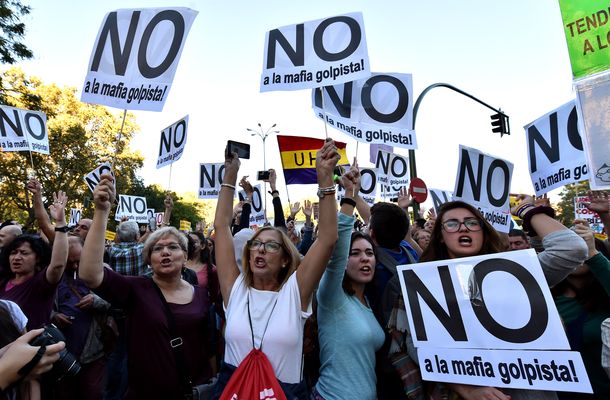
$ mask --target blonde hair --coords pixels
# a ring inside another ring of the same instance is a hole
[[[301,259],[300,253],[289,238],[282,230],[275,227],[268,226],[258,229],[249,240],[255,240],[262,232],[269,231],[277,232],[280,236],[280,240],[283,252],[283,256],[289,257],[289,265],[282,268],[279,275],[278,283],[280,288],[296,270],[300,263]],[[251,287],[253,282],[253,274],[250,265],[250,250],[247,242],[242,253],[242,264],[245,283]]]

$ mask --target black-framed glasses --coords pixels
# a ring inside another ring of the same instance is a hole
[[[477,218],[467,218],[463,220],[465,221],[460,221],[456,219],[450,219],[443,222],[442,225],[443,230],[449,233],[453,233],[460,230],[461,225],[464,225],[468,231],[476,232],[482,230],[482,222]]]
[[[281,243],[274,241],[263,242],[258,240],[249,240],[247,243],[249,250],[254,251],[259,250],[262,245],[265,251],[271,253],[275,253],[279,252],[282,247],[283,247]]]

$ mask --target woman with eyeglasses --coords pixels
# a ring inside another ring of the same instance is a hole
[[[462,201],[452,201],[442,205],[439,211],[429,244],[420,257],[420,262],[432,261],[498,253],[503,251],[504,244],[498,232],[484,219],[476,208]],[[588,253],[586,244],[579,236],[554,219],[554,210],[547,206],[535,206],[533,198],[521,195],[519,204],[511,211],[524,221],[524,229],[532,236],[537,234],[543,241],[544,251],[538,257],[549,286],[553,286],[562,280],[586,259]],[[556,392],[486,387],[461,384],[445,384],[465,400],[491,399],[495,400],[542,399],[557,399]]]
[[[236,153],[225,155],[225,173],[219,196],[214,223],[216,234],[216,258],[221,291],[227,318],[225,334],[225,357],[220,373],[218,386],[215,395],[219,396],[234,371],[254,347],[262,349],[272,365],[276,377],[280,382],[288,399],[308,399],[301,372],[304,322],[312,312],[312,294],[323,273],[337,239],[337,215],[334,195],[333,170],[340,157],[333,141],[329,139],[316,154],[316,169],[320,201],[320,230],[318,238],[302,261],[296,248],[282,230],[272,227],[260,228],[252,237],[244,248],[242,260],[243,266],[241,274],[235,260],[233,238],[231,234],[232,205],[240,162]]]
[[[115,198],[114,178],[110,175],[103,174],[94,192],[95,209],[93,222],[82,250],[79,277],[101,297],[117,307],[124,309],[127,316],[126,335],[128,354],[128,382],[127,399],[157,398],[161,399],[184,399],[186,395],[192,395],[194,386],[206,384],[213,376],[209,358],[214,354],[209,343],[210,326],[209,315],[209,300],[206,290],[198,286],[193,286],[182,279],[181,274],[187,260],[187,237],[172,227],[165,227],[157,230],[149,236],[144,245],[143,254],[145,262],[151,266],[153,272],[151,278],[143,276],[129,277],[118,274],[103,265],[104,239],[108,217]]]

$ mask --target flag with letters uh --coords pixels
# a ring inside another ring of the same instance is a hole
[[[315,162],[316,152],[324,145],[324,139],[319,139],[306,137],[292,136],[284,136],[278,135],[277,138],[286,184],[313,184],[317,183],[316,166]],[[349,165],[346,152],[346,143],[339,142],[335,141],[340,157],[338,164],[344,166]]]

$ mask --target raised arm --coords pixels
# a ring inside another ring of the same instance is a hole
[[[341,177],[341,184],[347,191],[341,206],[338,218],[338,239],[327,267],[321,280],[317,293],[318,302],[319,306],[333,308],[340,306],[341,302],[345,301],[346,297],[342,288],[342,283],[348,261],[350,250],[351,233],[353,229],[354,223],[353,211],[354,211],[352,188],[359,183],[359,172],[357,166],[353,166],[350,170]]]
[[[49,208],[51,215],[56,222],[55,229],[61,229],[56,232],[52,250],[51,261],[46,271],[46,277],[48,282],[55,284],[59,282],[66,266],[68,255],[68,246],[67,231],[64,231],[67,227],[65,216],[65,207],[68,199],[63,191],[59,191],[53,194],[54,202]]]
[[[109,174],[102,174],[100,180],[93,193],[95,208],[93,221],[83,247],[79,268],[79,277],[86,283],[88,287],[95,289],[101,284],[104,276],[103,264],[105,237],[107,222],[111,209],[115,199],[115,193],[114,178]]]
[[[269,177],[268,181],[270,185],[270,190],[272,197],[272,201],[274,212],[274,227],[277,227],[286,229],[286,223],[280,196],[278,191],[276,187],[277,175],[275,169],[269,169]]]
[[[35,218],[41,230],[51,243],[54,241],[55,235],[54,227],[45,209],[42,197],[42,187],[39,181],[35,178],[31,178],[27,184],[27,189],[32,193]]]
[[[412,236],[413,223],[410,219],[410,215],[408,209],[413,203],[413,199],[410,192],[408,188],[402,187],[399,191],[397,204],[404,211],[406,216],[409,221],[409,228],[404,238],[405,241],[409,243],[416,252],[420,257],[423,251],[419,245]]]
[[[337,209],[334,194],[333,170],[340,158],[333,140],[328,139],[316,155],[316,168],[318,184],[321,189],[329,189],[319,201],[319,226],[318,237],[302,261],[296,273],[300,292],[302,309],[306,310],[313,292],[323,273],[337,239]]]
[[[164,210],[163,221],[163,226],[170,226],[171,213],[172,213],[174,205],[174,203],[170,192],[168,191],[164,200],[165,212]]]
[[[539,235],[543,241],[544,250],[538,257],[549,286],[553,286],[562,280],[573,270],[585,261],[588,253],[586,244],[578,235],[554,219],[554,210],[548,206],[535,206],[532,196],[519,195],[520,201],[510,212],[524,220],[523,228],[530,236]]]
[[[227,307],[232,286],[239,275],[239,270],[235,259],[233,237],[231,233],[232,215],[232,206],[240,163],[236,153],[228,154],[225,153],[225,172],[220,192],[218,198],[214,222],[215,238],[215,254],[219,284],[223,300],[225,306]]]

